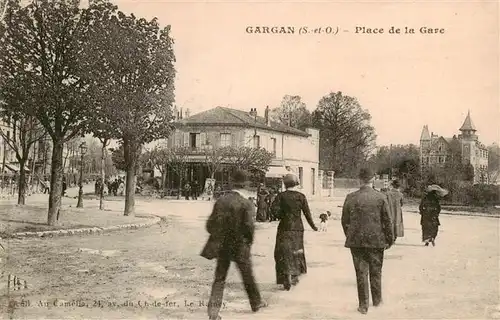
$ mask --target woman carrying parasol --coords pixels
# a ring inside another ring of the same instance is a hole
[[[448,191],[435,184],[432,184],[427,187],[424,195],[419,206],[419,211],[421,215],[422,236],[422,240],[427,247],[431,242],[434,247],[435,245],[435,240],[437,236],[439,227],[440,226],[439,215],[441,208],[439,201],[440,199],[448,194]]]

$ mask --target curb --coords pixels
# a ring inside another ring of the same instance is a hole
[[[163,220],[157,216],[152,218],[144,218],[146,219],[153,220],[148,222],[104,227],[79,228],[75,229],[68,229],[54,230],[34,232],[20,232],[7,235],[4,235],[3,239],[9,239],[16,238],[14,239],[33,238],[43,238],[61,236],[85,235],[100,234],[102,233],[120,230],[135,229],[144,228],[152,226],[161,222]]]
[[[496,218],[500,218],[500,215],[495,214],[491,214],[477,213],[464,213],[449,211],[445,212],[441,211],[440,214],[455,216],[472,216],[479,217]],[[419,211],[411,210],[409,210],[405,212],[408,212],[415,213],[419,214]]]

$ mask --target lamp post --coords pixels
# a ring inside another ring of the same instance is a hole
[[[82,142],[79,147],[80,149],[81,158],[80,165],[79,185],[78,201],[77,206],[79,208],[83,208],[83,166],[84,156],[87,150],[86,142]]]

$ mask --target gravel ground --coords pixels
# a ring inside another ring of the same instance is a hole
[[[14,240],[9,243],[9,254],[4,261],[1,286],[4,318],[21,319],[29,318],[104,319],[205,319],[207,302],[214,270],[214,262],[200,258],[199,253],[207,237],[203,226],[212,204],[205,202],[196,202],[153,200],[137,202],[139,211],[167,216],[166,222],[146,229],[121,231],[108,234],[41,239]],[[495,311],[499,298],[499,230],[498,219],[476,217],[444,216],[436,247],[423,247],[420,242],[420,231],[417,214],[405,213],[405,237],[386,253],[383,278],[384,306],[371,309],[364,319],[482,319],[499,316]],[[274,282],[274,267],[273,254],[276,223],[259,224],[253,249],[255,272],[263,296],[271,305],[257,314],[252,315],[236,268],[230,268],[221,314],[224,319],[345,319],[361,318],[356,311],[357,299],[354,272],[349,251],[343,247],[343,235],[338,218],[340,201],[310,202],[315,216],[329,207],[334,214],[327,233],[306,231],[305,241],[309,272],[291,292],[279,291]],[[28,288],[6,294],[6,278],[9,273],[27,281]]]

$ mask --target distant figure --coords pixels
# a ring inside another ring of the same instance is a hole
[[[197,200],[199,191],[199,185],[197,180],[196,179],[193,183],[191,192],[192,198],[193,200]]]
[[[95,191],[94,189],[95,195],[99,196],[101,192],[100,189],[101,191],[101,179],[99,178],[97,179],[96,179],[94,187],[95,187]]]
[[[427,247],[431,242],[434,247],[435,245],[435,240],[438,234],[439,226],[440,226],[439,215],[441,208],[439,201],[439,198],[447,194],[447,190],[443,189],[437,185],[434,184],[427,187],[424,195],[419,206],[419,210],[421,217],[422,236],[422,240]]]
[[[214,199],[218,199],[220,196],[222,192],[222,188],[221,188],[220,184],[216,184],[214,192]]]
[[[125,191],[125,185],[123,181],[122,181],[120,177],[117,183],[117,193],[119,196],[123,196]]]
[[[191,191],[191,187],[188,181],[184,186],[184,192],[185,200],[189,200],[189,198]]]
[[[265,189],[262,183],[261,183],[258,189],[257,194],[257,221],[262,222],[264,222],[268,220],[268,215],[267,217],[268,210],[267,197],[268,193]]]
[[[359,190],[347,195],[342,210],[341,222],[346,239],[345,247],[350,248],[356,275],[359,307],[358,312],[366,315],[369,305],[369,292],[371,289],[373,305],[378,307],[382,302],[382,290],[381,285],[384,250],[390,248],[394,242],[393,230],[389,213],[389,206],[385,195],[373,189],[374,174],[368,169],[360,169],[359,177],[361,186]]]
[[[400,184],[398,180],[392,180],[390,188],[388,192],[390,201],[389,204],[393,228],[394,238],[394,243],[398,237],[404,237],[404,229],[402,209],[403,203],[403,195],[399,189],[400,188]]]
[[[115,178],[111,185],[112,185],[112,192],[114,196],[117,196],[118,194],[118,190],[119,182],[117,178]]]
[[[270,222],[275,221],[276,221],[276,218],[273,211],[273,204],[275,199],[277,195],[276,191],[272,188],[271,188],[269,193],[266,199],[268,211],[267,215]]]
[[[213,196],[214,191],[214,187],[211,181],[210,180],[206,188],[206,193],[208,197],[209,202]]]
[[[222,319],[219,314],[222,303],[224,287],[231,261],[235,262],[240,272],[252,311],[256,312],[267,305],[262,299],[254,277],[251,256],[251,248],[254,238],[254,224],[253,215],[256,209],[248,199],[247,189],[248,185],[247,173],[242,171],[235,171],[232,180],[234,185],[232,190],[218,199],[214,205],[213,210],[206,224],[206,228],[209,233],[210,237],[201,254],[206,259],[218,259],[215,271],[215,278],[212,287],[210,299],[208,303],[208,315],[210,320]]]
[[[48,178],[46,178],[44,182],[44,194],[50,193],[50,182]]]
[[[66,178],[67,177],[63,176],[62,181],[62,191],[61,196],[65,196],[65,194],[67,187]]]

